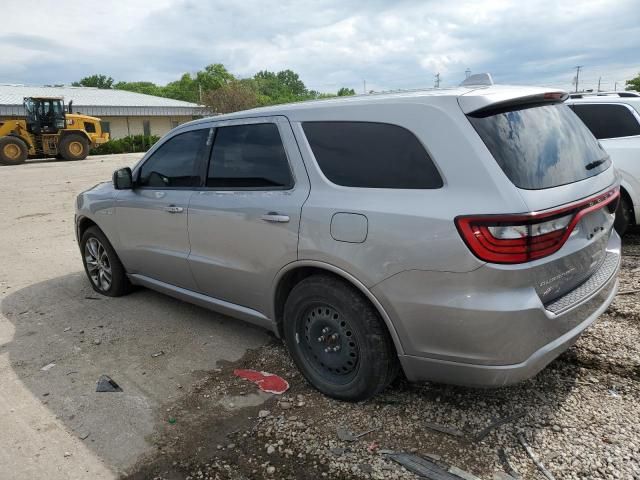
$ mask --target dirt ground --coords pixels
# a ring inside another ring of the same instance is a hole
[[[0,169],[1,231],[0,275],[0,472],[10,472],[9,478],[46,478],[215,479],[418,478],[389,458],[389,452],[415,453],[445,468],[454,466],[480,478],[544,478],[518,440],[520,436],[555,478],[582,479],[611,478],[640,479],[640,291],[640,229],[624,238],[620,293],[606,313],[570,349],[536,377],[517,386],[494,390],[479,390],[435,384],[412,385],[400,378],[380,396],[354,405],[332,400],[311,389],[297,372],[281,343],[262,331],[143,289],[122,299],[96,299],[83,276],[72,230],[73,199],[76,192],[108,177],[112,169],[135,162],[136,156],[95,158],[79,163],[41,163]],[[253,368],[279,374],[292,386],[284,396],[259,393],[254,385],[232,375],[235,368]],[[123,387],[123,393],[94,393],[97,376],[107,373]],[[353,442],[341,441],[336,432],[342,427],[357,433],[374,430]]]

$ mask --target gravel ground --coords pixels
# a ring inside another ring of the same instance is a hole
[[[353,404],[334,401],[312,390],[297,372],[281,343],[276,340],[235,363],[208,373],[179,404],[166,405],[163,426],[152,435],[159,452],[141,461],[128,478],[156,478],[160,479],[335,478],[413,479],[417,477],[386,457],[388,451],[408,452],[431,458],[445,468],[452,465],[483,479],[504,478],[505,472],[517,472],[525,479],[544,478],[518,440],[519,434],[556,479],[640,479],[640,348],[637,341],[640,331],[640,293],[631,291],[640,290],[640,230],[625,236],[620,293],[606,313],[566,352],[535,378],[514,387],[492,390],[480,390],[435,384],[412,385],[400,379],[385,392],[369,401]],[[240,367],[264,370],[281,375],[291,382],[291,389],[283,396],[273,396],[263,405],[255,407],[255,386],[233,376],[233,369]],[[339,426],[358,432],[377,429],[353,442],[340,441],[336,433]],[[501,419],[508,421],[485,432],[484,438],[478,438],[483,429]]]

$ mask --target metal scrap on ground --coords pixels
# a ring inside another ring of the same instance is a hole
[[[353,442],[357,440],[367,434],[380,429],[380,427],[375,427],[360,433],[356,434],[351,431],[347,428],[343,426],[339,426],[337,429],[337,435],[340,440],[349,442]]]
[[[524,416],[526,412],[520,412],[504,418],[498,419],[493,422],[478,433],[474,438],[475,441],[480,441],[484,439],[491,431],[499,426],[503,425],[507,423],[511,422]]]
[[[524,438],[523,434],[518,434],[518,439],[528,455],[532,460],[536,466],[545,477],[549,480],[555,480],[555,478],[537,458],[528,444]]]
[[[453,436],[459,437],[463,437],[465,436],[464,432],[454,428],[428,422],[425,422],[423,425],[430,429]]]
[[[260,372],[249,369],[236,369],[233,373],[237,376],[251,381],[257,385],[261,390],[268,393],[281,394],[287,391],[289,388],[289,383],[280,376],[264,372]]]
[[[433,462],[417,455],[406,453],[392,453],[385,456],[403,466],[408,470],[422,477],[432,480],[460,480],[462,477],[449,472]]]

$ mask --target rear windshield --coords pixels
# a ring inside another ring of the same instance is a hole
[[[471,114],[468,118],[506,175],[519,189],[544,189],[572,183],[597,175],[611,166],[610,158],[579,118],[564,104],[553,105],[531,106],[517,109],[479,114]]]

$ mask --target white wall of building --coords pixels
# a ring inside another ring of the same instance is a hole
[[[144,135],[144,122],[148,120],[149,129],[151,135],[162,136],[178,125],[192,120],[192,116],[175,116],[169,117],[165,116],[137,117],[112,117],[104,116],[100,119],[104,122],[109,122],[109,126],[112,139],[116,139],[131,135]]]

